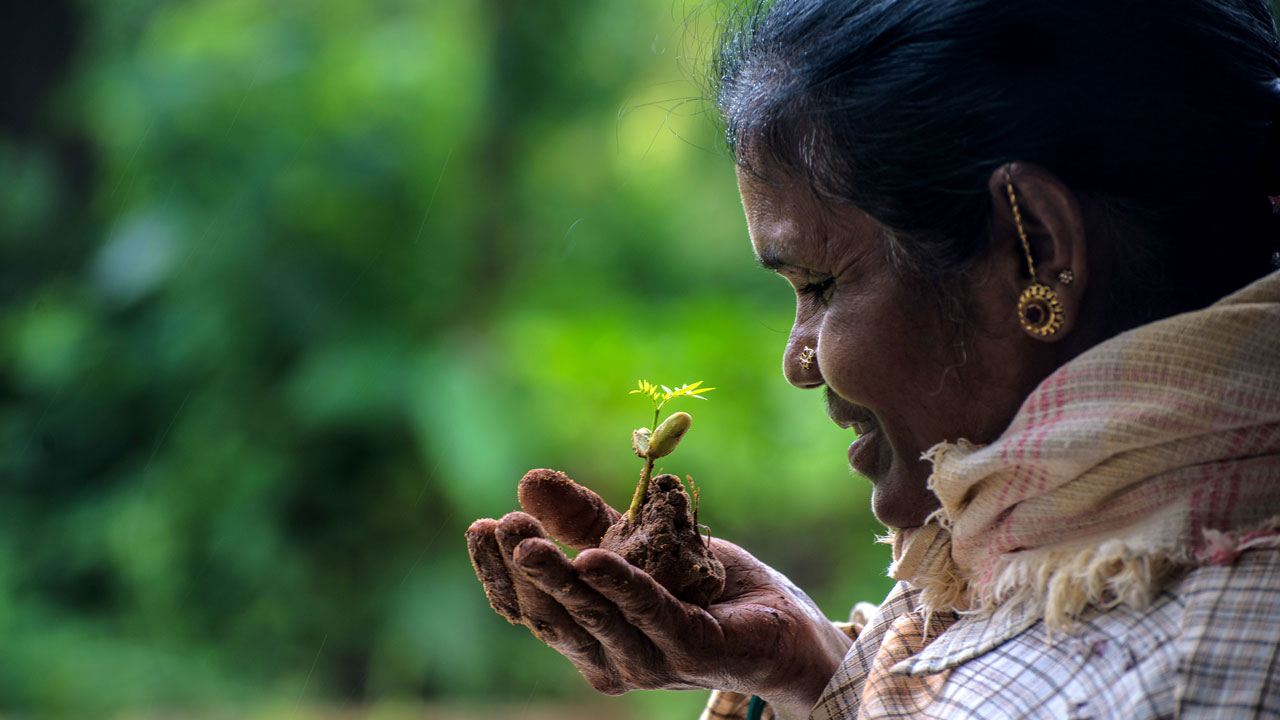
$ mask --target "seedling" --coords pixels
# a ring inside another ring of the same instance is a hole
[[[688,493],[679,478],[672,474],[654,475],[654,461],[671,453],[691,426],[689,413],[675,412],[659,424],[662,408],[671,400],[681,397],[699,397],[714,388],[703,388],[701,382],[684,385],[674,389],[642,381],[632,393],[650,397],[654,411],[651,426],[636,429],[632,435],[633,452],[644,460],[640,480],[628,512],[611,525],[600,538],[599,548],[616,554],[643,571],[681,600],[706,608],[723,591],[726,575],[723,563],[716,557],[708,539],[705,543],[698,530],[696,497],[698,493],[690,478]]]
[[[634,524],[645,501],[656,459],[669,455],[676,447],[691,425],[691,416],[684,412],[674,413],[658,424],[661,409],[670,401],[679,397],[688,397],[706,400],[701,394],[716,389],[701,387],[702,381],[684,385],[674,389],[640,380],[637,388],[629,393],[648,396],[654,405],[652,425],[633,430],[632,443],[635,454],[644,460],[640,479],[628,511],[628,520]]]

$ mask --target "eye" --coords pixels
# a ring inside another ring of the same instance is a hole
[[[827,278],[819,281],[806,283],[799,288],[799,294],[819,299],[826,299],[835,282],[834,278]]]

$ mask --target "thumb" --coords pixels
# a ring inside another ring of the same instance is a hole
[[[605,531],[622,515],[606,504],[595,492],[578,484],[559,471],[544,469],[536,469],[528,472],[519,483],[518,496],[522,508],[540,522],[551,536],[577,550],[581,550],[597,546]]]

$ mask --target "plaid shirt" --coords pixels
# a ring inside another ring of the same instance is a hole
[[[1012,718],[1280,718],[1280,551],[1256,550],[1244,552],[1233,565],[1197,567],[1172,583],[1141,611],[1122,606],[1087,613],[1070,634],[1048,635],[1042,620],[1014,612],[990,616],[934,616],[927,634],[917,606],[918,593],[899,583],[860,634],[811,713],[813,720],[856,718],[979,718],[989,720]],[[748,697],[716,692],[703,716],[705,720],[745,719]]]

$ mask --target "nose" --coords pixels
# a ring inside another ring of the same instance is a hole
[[[785,378],[793,385],[802,389],[810,389],[822,386],[824,382],[818,360],[819,337],[817,333],[808,331],[798,323],[792,330],[785,348],[782,365]]]

